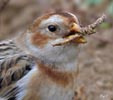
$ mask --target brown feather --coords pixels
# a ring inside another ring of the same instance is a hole
[[[38,47],[42,48],[46,45],[50,38],[49,36],[41,34],[42,33],[36,32],[38,33],[34,33],[31,38],[31,40],[32,44]]]

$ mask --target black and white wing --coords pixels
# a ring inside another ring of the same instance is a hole
[[[32,57],[31,57],[23,52],[18,48],[17,48],[13,42],[14,41],[4,41],[0,43],[0,99],[1,100],[1,98],[8,97],[14,98],[14,95],[17,94],[17,89],[18,91],[17,87],[14,87],[14,84],[18,81],[28,73],[29,73],[32,68],[33,64],[33,62]],[[12,99],[10,100],[14,100],[16,99]]]

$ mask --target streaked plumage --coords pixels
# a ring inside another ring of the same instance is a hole
[[[0,100],[73,100],[75,91],[76,84],[75,84],[77,68],[76,62],[77,56],[79,51],[78,42],[72,40],[70,41],[66,44],[59,46],[55,46],[51,45],[62,39],[74,34],[79,33],[80,29],[80,27],[77,19],[76,16],[70,13],[66,12],[61,12],[59,13],[51,13],[38,18],[34,22],[32,26],[24,33],[22,33],[14,39],[6,42],[4,41],[0,43]],[[54,25],[55,27],[56,28],[52,27],[52,31],[48,29],[49,24],[50,25]],[[73,29],[72,25],[74,23],[75,27]]]
[[[7,40],[9,41],[4,41],[0,42],[0,97],[5,98],[3,97],[8,98],[8,100],[13,97],[14,99],[13,95],[15,94],[16,96],[16,91],[15,93],[13,93],[17,88],[18,90],[18,88],[14,86],[13,88],[12,85],[12,84],[16,84],[14,83],[16,82],[24,76],[31,70],[33,62],[30,57],[23,52],[17,47],[13,41],[14,40]]]

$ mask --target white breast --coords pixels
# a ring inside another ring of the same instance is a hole
[[[54,84],[50,85],[52,84],[46,85],[46,83],[43,87],[43,89],[41,88],[40,92],[41,96],[41,100],[72,100],[74,96],[74,89],[68,89],[70,88],[67,89]]]
[[[16,86],[19,87],[19,91],[20,91],[16,96],[17,100],[23,100],[23,99],[27,92],[27,86],[28,84],[32,79],[31,80],[33,73],[34,73],[38,70],[35,65],[32,70],[20,80],[17,82]],[[0,98],[0,100],[1,100],[1,99]]]
[[[41,82],[40,87],[36,94],[39,95],[40,99],[41,100],[74,100],[72,99],[74,96],[74,89],[71,85],[71,88],[70,86],[66,87],[61,86],[52,82],[48,81],[48,79],[44,79],[46,80],[41,80],[44,82]],[[27,91],[27,85],[31,79],[32,74],[36,72],[37,71],[38,71],[35,67],[31,72],[22,79],[16,84],[20,87],[21,87],[21,91],[18,95],[17,93],[17,100],[22,100],[25,95],[26,97]]]

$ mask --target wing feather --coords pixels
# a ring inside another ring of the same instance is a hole
[[[4,89],[5,88],[15,83],[23,77],[32,69],[33,63],[32,57],[28,55],[23,52],[18,48],[17,48],[13,42],[13,41],[10,40],[10,41],[1,42],[0,45],[0,91],[1,93]]]

